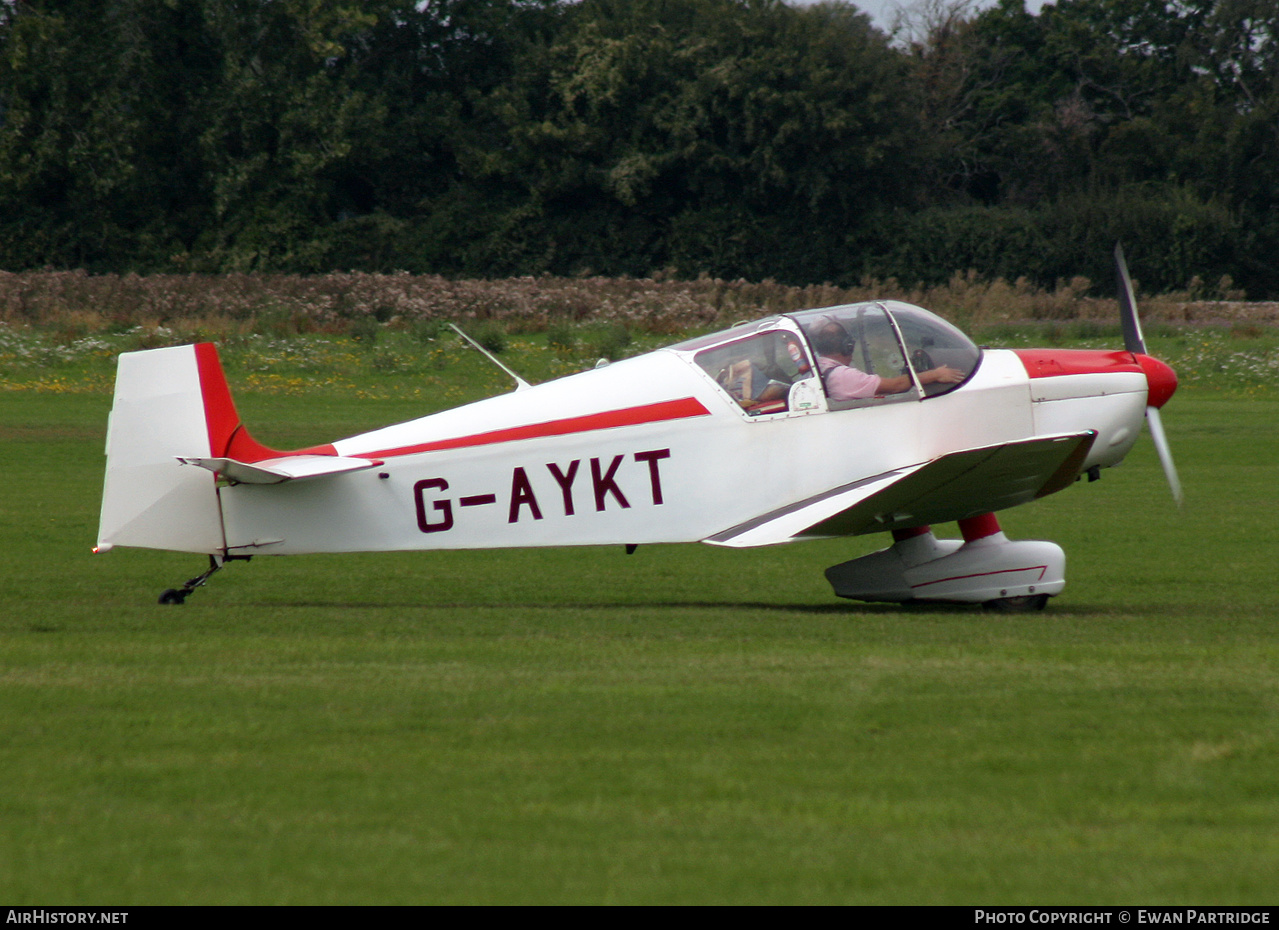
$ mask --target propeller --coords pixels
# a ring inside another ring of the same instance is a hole
[[[1134,291],[1121,243],[1117,243],[1114,252],[1118,276],[1120,313],[1126,351],[1134,354],[1147,374],[1152,402],[1147,406],[1146,415],[1148,425],[1160,462],[1174,498],[1179,506],[1183,503],[1184,497],[1163,426],[1159,409],[1175,389],[1175,376],[1167,366],[1148,355],[1137,311]],[[1171,384],[1155,385],[1155,380],[1161,377],[1165,381],[1171,374]]]

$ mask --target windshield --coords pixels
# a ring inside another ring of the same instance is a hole
[[[981,351],[964,333],[946,321],[923,309],[903,302],[888,301],[883,304],[891,314],[904,341],[908,356],[915,371],[920,373],[943,365],[960,370],[966,377],[972,373],[980,359]],[[927,395],[932,396],[954,389],[955,384],[934,383],[923,386]]]

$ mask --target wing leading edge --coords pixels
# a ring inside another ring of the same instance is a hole
[[[752,547],[793,541],[798,539],[854,535],[946,522],[1019,505],[1061,490],[1075,480],[1097,434],[1086,431],[968,449],[838,487],[717,533],[703,541],[730,547]]]

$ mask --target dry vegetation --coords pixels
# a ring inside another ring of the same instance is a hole
[[[249,333],[345,332],[372,323],[407,326],[433,320],[493,321],[509,332],[538,332],[557,325],[585,321],[617,323],[641,332],[672,333],[711,328],[779,312],[880,298],[898,298],[929,308],[959,325],[972,328],[1030,321],[1114,321],[1114,298],[1089,296],[1092,282],[1078,277],[1048,292],[1023,282],[980,281],[975,274],[957,275],[942,287],[908,288],[893,280],[863,282],[854,288],[819,285],[803,287],[702,278],[696,280],[528,277],[497,280],[452,280],[436,276],[343,273],[318,276],[266,275],[93,275],[71,272],[0,273],[0,322],[55,328],[70,338],[133,327],[167,327],[210,338]],[[1241,301],[1225,281],[1214,287],[1197,287],[1188,292],[1141,298],[1143,318],[1157,322],[1256,326],[1279,323],[1279,304]]]

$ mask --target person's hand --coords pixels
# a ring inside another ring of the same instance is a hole
[[[926,372],[920,377],[921,383],[937,383],[956,384],[963,380],[965,375],[962,371],[943,365]]]

